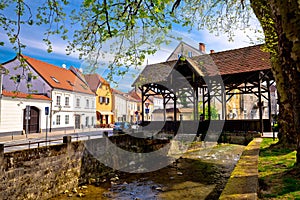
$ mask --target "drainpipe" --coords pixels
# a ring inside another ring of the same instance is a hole
[[[52,132],[52,123],[53,109],[53,102],[52,95],[53,89],[52,87],[50,94],[51,101],[50,104],[51,109],[50,107],[51,111],[50,109],[50,121],[49,119],[50,123],[49,121],[50,125],[49,128],[49,132]]]
[[[2,96],[3,90],[2,92],[3,82],[3,69],[4,68],[0,69],[0,124],[2,120],[1,121],[2,116],[1,118],[2,112]]]
[[[0,69],[0,98],[2,98],[2,94],[3,80],[3,69]]]

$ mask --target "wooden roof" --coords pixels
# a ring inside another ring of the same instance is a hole
[[[197,77],[212,76],[221,75],[224,80],[225,76],[227,81],[225,84],[229,84],[233,82],[243,74],[243,78],[251,76],[249,74],[257,73],[260,71],[268,70],[271,71],[270,54],[266,52],[262,51],[262,44],[253,46],[225,51],[217,53],[203,55],[190,58],[185,58],[181,60],[164,62],[162,63],[147,65],[132,85],[136,86],[140,86],[146,83],[157,83],[162,82],[167,80],[169,75],[174,68],[180,72],[184,72],[188,70],[195,72]],[[186,68],[188,65],[189,69]],[[227,77],[231,77],[228,79]]]

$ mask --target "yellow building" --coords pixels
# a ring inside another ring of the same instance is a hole
[[[114,119],[112,109],[113,111],[112,100],[112,91],[108,82],[98,74],[86,74],[88,75],[84,75],[87,82],[92,91],[95,92],[96,96],[96,109],[97,123],[96,121],[97,126],[102,127],[109,127],[114,123]]]

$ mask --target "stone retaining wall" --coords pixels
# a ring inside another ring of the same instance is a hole
[[[0,144],[0,200],[6,200],[47,199],[63,192],[66,190],[70,190],[79,185],[101,177],[114,171],[112,168],[107,167],[94,157],[86,147],[86,142],[79,141],[77,142],[71,142],[70,136],[64,137],[64,144],[12,152],[8,153],[4,153],[4,145]],[[134,147],[133,150],[137,150],[142,151],[143,147],[152,145],[151,149],[154,150],[161,147],[166,141],[152,141],[145,139],[129,139],[128,136],[119,136],[121,137],[104,138],[98,139],[95,146],[100,147],[100,150],[106,151],[110,151],[107,147],[108,140],[112,142],[115,142],[123,139],[125,141],[131,140],[129,147],[124,143],[120,142],[125,148],[130,149],[130,146]]]

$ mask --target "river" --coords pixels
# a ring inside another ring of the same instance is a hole
[[[143,173],[128,173],[118,172],[114,173],[112,178],[109,179],[104,177],[100,183],[78,187],[73,191],[69,191],[50,199],[53,200],[59,200],[68,199],[73,200],[78,199],[93,200],[97,199],[138,200],[161,200],[188,199],[192,200],[197,199],[207,199],[211,200],[218,199],[235,165],[239,159],[244,147],[240,145],[222,144],[203,148],[196,145],[175,162],[169,166],[153,172]]]

